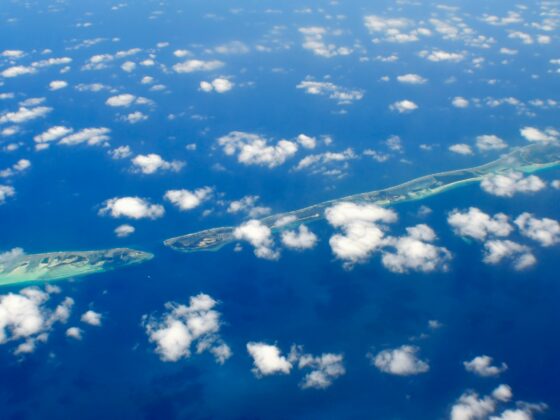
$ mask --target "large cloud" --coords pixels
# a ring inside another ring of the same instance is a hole
[[[231,355],[231,349],[221,338],[219,334],[222,323],[220,319],[221,314],[213,308],[219,303],[208,295],[203,293],[190,297],[189,305],[172,302],[165,303],[166,312],[160,317],[144,315],[143,322],[150,341],[156,344],[156,350],[162,361],[174,362],[191,356],[191,346],[196,344],[196,352],[201,353],[207,351],[213,355],[218,363],[223,364]]]
[[[560,224],[558,221],[548,218],[538,219],[528,212],[524,212],[515,219],[515,223],[523,235],[532,239],[538,242],[543,246],[551,246],[560,243]]]
[[[502,197],[511,197],[518,193],[528,193],[540,191],[546,187],[546,185],[539,177],[532,175],[524,177],[522,173],[512,171],[501,174],[493,174],[485,176],[481,183],[481,188],[486,192],[490,194]]]
[[[108,214],[112,217],[117,218],[122,217],[126,217],[134,219],[139,219],[146,218],[155,219],[163,216],[165,212],[163,206],[156,204],[152,204],[148,201],[139,197],[118,197],[107,200],[104,204],[104,207],[100,209],[99,214],[103,215]]]
[[[164,198],[166,199],[176,206],[182,211],[187,211],[195,208],[201,205],[202,203],[210,198],[213,192],[213,189],[209,187],[203,187],[193,191],[185,190],[187,189],[175,190],[170,190],[165,193]]]
[[[487,214],[475,207],[471,207],[466,211],[460,211],[456,209],[451,212],[448,216],[447,221],[457,235],[473,238],[481,241],[485,240],[488,236],[508,237],[514,229],[509,222],[509,217],[502,213],[498,213],[493,216]]]
[[[490,264],[497,264],[506,259],[512,259],[515,270],[523,270],[532,266],[536,263],[536,258],[532,253],[530,248],[510,240],[488,240],[484,245],[485,249],[484,262]]]
[[[64,323],[68,320],[74,301],[68,297],[64,298],[53,310],[46,305],[54,293],[58,293],[59,289],[55,287],[48,287],[44,290],[36,287],[23,288],[19,293],[10,293],[0,296],[0,345],[9,342],[20,342],[14,351],[17,354],[34,352],[37,342],[45,342],[54,324],[58,322]]]
[[[271,168],[281,165],[288,159],[292,157],[297,151],[298,147],[296,143],[288,140],[280,140],[274,145],[269,144],[265,138],[255,134],[237,131],[233,131],[218,139],[218,143],[227,155],[237,155],[238,162],[247,165],[254,165],[267,166]]]
[[[246,222],[236,228],[233,233],[234,237],[239,240],[244,240],[250,243],[254,248],[254,252],[257,257],[272,260],[277,260],[280,256],[279,251],[275,249],[274,241],[272,237],[272,232],[270,228],[259,221],[254,219]]]

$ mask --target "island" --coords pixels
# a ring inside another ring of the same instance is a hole
[[[153,258],[153,254],[128,248],[114,248],[103,250],[56,252],[33,254],[23,254],[4,261],[0,261],[0,286],[32,282],[40,282],[60,280],[80,276],[109,271],[128,266],[145,262]]]
[[[367,203],[382,206],[389,206],[404,202],[418,200],[480,181],[488,175],[513,171],[527,174],[546,169],[560,166],[560,142],[556,141],[534,143],[524,147],[516,148],[494,161],[477,167],[443,172],[424,176],[390,188],[358,194],[324,202],[294,211],[272,215],[261,219],[261,223],[267,226],[274,232],[292,228],[324,218],[324,210],[340,202],[350,202],[358,204]],[[164,244],[174,250],[182,252],[215,251],[227,244],[235,241],[234,232],[235,227],[220,227],[175,237],[165,240]]]

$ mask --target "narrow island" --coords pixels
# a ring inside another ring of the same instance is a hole
[[[512,171],[521,172],[527,174],[546,169],[560,166],[560,141],[550,141],[531,144],[527,146],[514,149],[497,160],[480,166],[465,169],[448,171],[424,176],[390,188],[358,194],[324,202],[294,211],[269,216],[259,220],[275,232],[296,227],[303,224],[323,219],[325,209],[341,202],[350,202],[360,204],[367,203],[382,206],[391,206],[403,202],[420,200],[453,189],[481,181],[485,176]],[[219,227],[176,237],[165,240],[164,244],[174,250],[182,252],[216,251],[225,245],[235,241],[233,234],[235,227]]]
[[[128,248],[116,248],[104,250],[57,252],[23,255],[4,261],[0,261],[0,286],[32,282],[40,282],[60,280],[69,278],[114,270],[119,268],[142,263],[153,258],[153,254]]]

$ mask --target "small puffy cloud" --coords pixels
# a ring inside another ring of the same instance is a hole
[[[363,99],[364,94],[363,90],[345,88],[334,84],[330,82],[321,82],[310,79],[306,79],[298,84],[296,88],[304,90],[307,94],[325,96],[331,99],[336,100],[339,105],[348,105],[355,101]]]
[[[31,167],[31,163],[29,160],[25,159],[20,159],[14,164],[10,167],[6,169],[2,170],[0,170],[0,178],[8,178],[26,170]]]
[[[392,110],[401,113],[408,113],[418,109],[418,105],[411,101],[407,99],[395,102],[388,107]]]
[[[264,216],[270,213],[271,209],[268,207],[261,206],[257,206],[256,204],[260,197],[253,195],[249,195],[237,200],[231,201],[228,206],[227,211],[228,213],[235,214],[242,212],[247,214],[249,217],[254,218]]]
[[[462,61],[466,56],[462,53],[447,52],[442,50],[436,50],[430,51],[424,50],[419,53],[419,56],[433,62],[452,62],[456,63]]]
[[[548,247],[560,243],[560,224],[558,221],[548,218],[537,219],[531,213],[525,212],[516,218],[514,222],[520,230],[521,234],[538,242],[543,246]]]
[[[138,155],[131,160],[133,166],[137,169],[142,173],[148,175],[153,174],[161,170],[169,170],[177,172],[184,166],[184,162],[173,160],[175,161],[166,161],[158,154],[151,153],[146,155]]]
[[[114,149],[113,149],[109,152],[110,156],[114,159],[124,159],[130,156],[131,156],[132,152],[130,147],[127,145],[123,145],[125,146],[120,146]]]
[[[56,80],[49,83],[49,89],[52,91],[54,91],[62,89],[67,87],[68,85],[69,84],[65,81],[61,80]]]
[[[462,143],[458,144],[450,145],[449,150],[454,153],[464,155],[472,155],[474,154],[472,149],[470,145]]]
[[[30,108],[23,106],[14,112],[6,112],[0,115],[0,124],[10,123],[15,124],[19,124],[24,123],[31,120],[44,117],[53,110],[52,108],[43,106],[39,106]]]
[[[310,249],[314,247],[317,241],[317,236],[312,232],[304,225],[300,225],[297,231],[293,230],[283,231],[281,237],[282,242],[284,246],[291,249],[300,250]]]
[[[428,80],[417,74],[409,74],[411,73],[403,75],[397,76],[397,81],[404,84],[410,84],[414,85],[425,84]]]
[[[113,107],[127,107],[134,103],[137,99],[135,95],[129,94],[119,94],[121,95],[117,95],[109,97],[106,101],[106,105]]]
[[[526,126],[528,127],[524,127],[520,130],[520,134],[527,140],[531,142],[544,142],[555,141],[560,137],[560,133],[556,129],[552,128],[547,128],[543,130],[540,130],[534,127],[530,127]]]
[[[200,82],[200,90],[205,92],[209,92],[214,91],[218,93],[224,93],[230,91],[234,87],[234,83],[225,78],[216,78],[210,82],[204,81]]]
[[[15,189],[11,186],[5,185],[1,185],[0,183],[0,205],[4,204],[7,198],[15,195]]]
[[[135,63],[131,61],[127,61],[121,65],[121,69],[126,72],[130,73],[131,72],[136,68],[136,63]]]
[[[149,341],[156,344],[156,352],[162,361],[175,362],[183,358],[189,358],[192,352],[191,347],[195,344],[198,355],[208,350],[214,357],[217,363],[222,364],[232,355],[231,349],[221,338],[219,334],[222,323],[221,314],[215,308],[219,303],[210,296],[203,293],[190,297],[189,305],[181,304],[174,302],[165,303],[166,312],[160,317],[144,315],[143,321]]]
[[[19,65],[17,66],[13,66],[6,69],[1,72],[0,75],[5,78],[12,78],[17,77],[22,75],[33,74],[37,71],[35,68],[30,66],[23,66]]]
[[[66,136],[62,138],[59,142],[59,144],[72,146],[85,143],[89,145],[102,145],[106,144],[110,138],[108,134],[110,133],[110,129],[103,127],[99,127],[95,128],[86,128],[81,130],[77,132]]]
[[[297,142],[303,147],[307,149],[314,149],[316,146],[316,139],[313,137],[308,136],[304,134],[301,134],[297,136]]]
[[[398,273],[404,273],[411,271],[431,272],[440,269],[447,270],[447,263],[451,258],[451,254],[446,248],[433,245],[431,242],[436,239],[435,232],[428,226],[424,224],[420,224],[416,226],[407,228],[407,235],[402,237],[389,237],[385,242],[385,246],[394,248],[395,252],[383,251],[382,261],[383,265],[391,271]]]
[[[428,372],[429,366],[427,362],[419,359],[417,355],[420,349],[416,346],[404,345],[399,348],[384,350],[375,355],[370,354],[368,355],[373,365],[383,372],[394,375],[405,376],[421,374]]]
[[[481,188],[486,192],[490,194],[502,197],[511,197],[518,193],[530,193],[539,191],[545,188],[546,184],[541,179],[535,175],[524,177],[522,173],[512,171],[510,172],[499,174],[492,174],[484,177],[481,183]]]
[[[418,41],[421,36],[430,36],[431,32],[429,29],[421,27],[417,27],[414,21],[404,18],[390,18],[374,15],[368,15],[364,17],[364,24],[370,33],[382,35],[384,41],[395,43],[405,43]],[[378,43],[382,40],[375,38],[372,42]]]
[[[133,219],[139,219],[146,218],[155,219],[163,216],[165,212],[163,206],[156,204],[152,204],[148,201],[139,197],[122,197],[118,198],[113,198],[108,200],[104,203],[104,207],[100,209],[99,214],[102,215],[108,214],[114,218],[125,217]]]
[[[44,132],[38,135],[34,136],[34,141],[37,143],[46,143],[54,141],[59,139],[73,132],[73,129],[68,127],[62,126],[53,126]]]
[[[510,386],[505,384],[500,385],[492,391],[492,397],[497,400],[503,402],[507,402],[511,400],[513,396],[512,390]]]
[[[484,244],[485,250],[483,261],[488,264],[497,264],[506,259],[512,260],[514,268],[519,271],[526,269],[534,265],[537,261],[530,248],[524,245],[508,240],[489,240]]]
[[[67,323],[74,302],[72,298],[66,297],[55,308],[49,308],[46,303],[51,299],[52,295],[59,292],[59,288],[45,288],[45,290],[35,287],[27,287],[17,293],[10,293],[0,296],[0,344],[19,342],[14,352],[15,354],[30,353],[34,351],[38,342],[45,342],[55,323]]]
[[[177,73],[187,73],[203,71],[211,71],[216,70],[223,67],[224,63],[218,60],[211,60],[207,61],[195,59],[191,59],[174,65],[173,70]]]
[[[314,356],[310,354],[303,354],[303,347],[292,346],[289,359],[293,362],[297,361],[297,365],[299,369],[312,369],[304,377],[300,384],[301,389],[325,389],[332,385],[333,380],[345,374],[346,372],[343,362],[343,354],[324,353],[319,356]]]
[[[234,238],[247,241],[253,246],[255,255],[260,258],[272,260],[277,260],[280,256],[279,251],[274,248],[274,243],[271,229],[257,220],[252,219],[235,228],[233,234]]]
[[[507,237],[512,233],[513,228],[509,222],[509,217],[502,213],[498,213],[493,216],[488,215],[477,208],[472,207],[467,210],[462,212],[456,209],[451,212],[448,216],[447,221],[457,235],[473,238],[480,241],[484,241],[489,236]]]
[[[452,99],[452,105],[457,108],[467,108],[469,105],[469,101],[463,97],[457,96]]]
[[[508,368],[507,364],[503,363],[499,366],[492,365],[493,361],[493,358],[486,355],[481,355],[483,356],[478,356],[469,361],[462,362],[466,370],[475,374],[479,376],[487,377],[494,376],[498,376]]]
[[[225,54],[229,55],[236,54],[245,54],[250,51],[249,47],[240,41],[233,41],[220,45],[214,48],[214,51],[219,54]]]
[[[95,326],[101,326],[102,323],[101,318],[102,320],[102,315],[92,310],[88,310],[80,317],[81,321],[90,325]]]
[[[65,335],[70,338],[72,338],[76,340],[81,340],[82,338],[83,330],[77,327],[71,327],[66,330]]]
[[[282,355],[280,350],[277,346],[268,344],[261,342],[249,342],[247,345],[247,351],[253,359],[253,373],[258,377],[276,374],[289,374],[292,368],[292,364],[286,357]]]
[[[497,150],[503,149],[507,147],[507,143],[499,137],[495,135],[481,135],[476,137],[476,145],[478,149],[482,151]]]
[[[187,189],[175,190],[170,190],[165,193],[164,198],[180,209],[182,211],[187,211],[196,208],[211,197],[213,190],[211,187],[203,187],[193,191],[185,190]]]
[[[128,224],[123,224],[119,226],[114,230],[114,231],[117,237],[122,238],[130,236],[131,234],[135,232],[135,228],[132,226]]]
[[[128,114],[122,118],[124,122],[125,121],[131,124],[135,124],[139,122],[144,121],[148,119],[148,116],[143,113],[139,111],[137,111]]]
[[[231,156],[237,154],[237,161],[246,165],[253,165],[266,166],[273,168],[282,164],[288,159],[292,157],[298,151],[298,147],[296,143],[288,140],[280,140],[274,145],[269,144],[267,140],[259,135],[245,132],[233,131],[218,139],[218,144],[222,147],[225,154]]]
[[[299,161],[295,168],[296,170],[300,170],[310,168],[312,169],[312,173],[317,173],[327,175],[338,175],[342,172],[336,169],[332,169],[332,164],[339,164],[343,166],[343,168],[347,165],[347,161],[358,158],[356,154],[352,148],[348,148],[340,152],[328,152],[308,155]]]
[[[332,43],[327,43],[324,38],[327,33],[326,28],[315,26],[313,27],[305,27],[299,28],[299,32],[304,36],[303,48],[311,51],[316,55],[327,58],[338,56],[344,56],[352,53],[352,49],[347,47],[338,47]]]

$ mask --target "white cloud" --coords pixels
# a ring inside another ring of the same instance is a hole
[[[520,130],[520,134],[527,140],[533,142],[542,142],[555,141],[560,137],[560,133],[556,129],[552,128],[547,128],[543,130],[540,130],[534,127],[530,127],[526,126],[528,127],[524,127]]]
[[[490,194],[502,197],[511,197],[517,193],[530,193],[539,191],[545,188],[546,184],[538,177],[534,175],[524,177],[522,173],[516,172],[508,172],[501,174],[492,174],[484,177],[481,183],[481,188],[486,192]]]
[[[202,293],[190,298],[188,305],[171,302],[165,304],[166,311],[160,318],[144,315],[143,322],[150,341],[156,344],[156,351],[159,355],[161,360],[169,362],[175,362],[183,358],[189,358],[191,354],[191,346],[196,344],[196,350],[198,354],[208,351],[214,356],[217,363],[222,364],[232,355],[231,349],[221,338],[219,334],[222,323],[220,313],[214,309],[218,302],[208,295]]]
[[[447,221],[457,235],[469,237],[483,241],[489,236],[507,237],[512,233],[513,228],[509,222],[509,217],[503,213],[498,213],[493,216],[491,216],[474,207],[470,207],[467,212],[462,212],[456,209],[449,214]]]
[[[247,350],[253,359],[253,373],[258,377],[275,374],[289,374],[292,368],[292,363],[285,357],[281,355],[281,351],[277,346],[268,344],[261,342],[249,342],[247,345]]]
[[[267,166],[271,168],[281,165],[298,151],[298,147],[296,143],[288,140],[280,140],[274,145],[270,145],[266,139],[258,135],[244,132],[234,131],[224,136],[218,138],[218,143],[223,149],[225,154],[231,156],[237,154],[237,161],[246,165],[254,165]]]
[[[384,350],[375,355],[370,354],[368,355],[373,365],[383,372],[394,375],[404,376],[415,375],[428,372],[429,366],[427,362],[419,359],[417,355],[420,349],[416,346],[405,345],[394,349]]]
[[[169,170],[177,172],[184,166],[184,162],[173,160],[175,161],[166,161],[158,154],[151,153],[146,155],[138,155],[131,160],[133,166],[137,168],[141,173],[149,175],[157,172],[161,170]]]
[[[34,141],[37,143],[45,143],[53,141],[65,136],[71,133],[73,129],[68,127],[62,126],[53,126],[44,132],[38,135],[34,136]]]
[[[492,397],[497,400],[503,402],[508,402],[512,399],[513,395],[511,387],[505,384],[500,385],[492,391]]]
[[[11,186],[5,185],[1,185],[0,183],[0,205],[4,204],[7,198],[15,195],[15,189]]]
[[[452,407],[450,416],[451,420],[482,420],[488,418],[488,416],[496,410],[496,402],[492,398],[488,396],[481,398],[480,399],[477,393],[469,391],[460,396],[456,403]]]
[[[0,295],[0,344],[11,342],[20,342],[13,353],[17,354],[33,352],[37,343],[46,341],[53,326],[56,322],[64,323],[68,320],[74,301],[68,297],[64,298],[54,309],[47,308],[47,303],[54,293],[58,292],[59,288],[47,288],[43,290],[36,287],[28,287],[21,290],[17,294],[11,293]]]
[[[136,96],[131,94],[119,94],[121,95],[116,95],[108,98],[106,101],[106,105],[113,107],[127,107],[134,103],[136,99]]]
[[[419,56],[425,58],[430,61],[435,62],[454,62],[456,63],[462,61],[465,57],[464,53],[448,52],[441,50],[436,50],[428,51],[424,50],[419,53]]]
[[[462,143],[460,144],[456,144],[449,146],[449,150],[454,153],[464,155],[472,155],[474,154],[472,149],[470,145]]]
[[[301,134],[297,136],[297,142],[302,146],[307,149],[314,149],[316,146],[316,139],[313,137],[308,136],[304,134]]]
[[[548,247],[560,243],[560,224],[558,221],[548,218],[537,219],[531,213],[525,212],[516,218],[514,222],[518,227],[522,235],[530,238],[538,242],[543,246]]]
[[[503,149],[507,147],[507,143],[502,139],[495,135],[481,135],[476,137],[476,145],[479,150],[483,151],[494,150],[498,150]]]
[[[338,56],[344,56],[352,53],[352,49],[347,47],[338,47],[332,43],[325,43],[324,37],[327,32],[326,28],[314,26],[316,27],[305,27],[299,28],[299,32],[303,34],[304,37],[303,48],[311,51],[316,55],[327,58]]]
[[[135,124],[139,122],[144,121],[148,119],[148,116],[143,113],[139,111],[134,112],[130,113],[122,118],[125,121],[131,124]]]
[[[370,33],[383,35],[383,40],[388,42],[399,43],[414,42],[419,40],[420,36],[427,36],[431,35],[431,31],[429,29],[421,27],[409,29],[416,24],[411,20],[403,18],[389,18],[373,15],[364,16],[364,24]],[[378,44],[381,40],[376,38],[372,41]]]
[[[126,72],[132,72],[136,67],[136,63],[135,63],[131,61],[127,61],[121,65],[121,69]]]
[[[234,87],[234,83],[225,78],[217,78],[209,82],[205,81],[201,81],[199,86],[201,91],[208,92],[215,91],[218,93],[224,93],[230,91]]]
[[[124,159],[128,157],[132,154],[131,148],[127,145],[123,145],[125,146],[120,146],[110,151],[109,153],[113,159]]]
[[[399,273],[405,273],[411,270],[415,271],[428,272],[434,271],[440,269],[447,270],[447,262],[452,258],[450,253],[445,247],[438,247],[430,243],[436,239],[435,232],[428,226],[424,224],[420,224],[414,227],[410,227],[406,229],[408,234],[402,237],[390,237],[385,241],[385,245],[394,248],[396,252],[392,253],[384,251],[382,258],[382,264],[391,271]]]
[[[329,208],[325,211],[325,215],[328,222],[334,227],[341,228],[344,234],[335,234],[330,238],[329,243],[334,254],[339,258],[343,260],[350,265],[365,261],[372,253],[383,245],[384,231],[374,223],[378,222],[389,223],[394,223],[397,219],[397,215],[393,210],[387,209],[371,204],[360,205],[347,202],[343,202]]]
[[[308,155],[299,161],[295,168],[296,170],[300,170],[311,167],[314,168],[315,173],[319,172],[320,173],[329,174],[324,170],[324,166],[333,163],[344,163],[347,161],[358,158],[352,148],[348,148],[340,152],[327,152],[319,154],[314,154]]]
[[[10,123],[14,124],[18,124],[26,122],[35,119],[40,118],[45,116],[52,111],[52,108],[43,106],[29,108],[22,106],[17,111],[13,112],[6,112],[0,115],[0,124]]]
[[[176,206],[182,211],[187,211],[195,208],[201,205],[202,203],[210,198],[214,190],[210,187],[203,187],[193,191],[185,190],[187,189],[175,190],[170,190],[165,193],[164,198],[169,201]]]
[[[306,79],[295,86],[299,89],[304,89],[307,94],[316,95],[327,96],[331,99],[336,100],[338,104],[343,105],[351,104],[354,101],[363,99],[364,91],[356,89],[350,89],[338,86],[330,82],[322,82]]]
[[[508,368],[507,364],[503,363],[499,366],[492,366],[493,361],[492,357],[485,355],[481,355],[483,356],[478,356],[469,361],[463,362],[463,364],[466,370],[475,374],[479,376],[487,377],[492,376],[498,376]]]
[[[417,74],[412,74],[408,73],[410,74],[401,75],[397,76],[397,81],[404,84],[410,84],[415,85],[424,84],[428,81],[425,78]]]
[[[512,259],[514,268],[519,271],[531,267],[537,262],[529,247],[517,243],[509,240],[490,240],[484,243],[485,251],[483,262],[490,264],[498,264],[504,259]]]
[[[246,54],[251,50],[245,44],[239,41],[232,41],[227,43],[220,45],[214,48],[214,51],[219,54]]]
[[[102,315],[92,310],[89,310],[82,314],[81,319],[82,323],[83,322],[93,326],[101,326],[102,322]]]
[[[408,113],[418,109],[418,105],[411,101],[407,99],[395,102],[388,107],[392,110],[401,113]]]
[[[23,75],[36,73],[36,69],[34,67],[30,67],[18,65],[19,66],[16,66],[10,67],[4,70],[0,74],[2,77],[7,78],[12,78],[17,77]]]
[[[250,243],[255,248],[254,252],[257,257],[272,260],[276,260],[281,256],[278,250],[274,249],[274,243],[271,229],[257,220],[252,219],[235,228],[233,235],[237,240],[244,240]]]
[[[60,80],[56,80],[49,83],[49,89],[52,91],[59,90],[67,87],[68,85],[69,84],[65,81]]]
[[[458,97],[454,97],[452,101],[452,105],[457,108],[467,108],[469,105],[469,101],[463,97],[457,96]]]
[[[220,61],[216,60],[205,61],[196,59],[192,59],[184,62],[173,65],[173,70],[177,73],[188,73],[202,71],[212,71],[223,67],[224,63]]]
[[[104,207],[100,209],[99,214],[101,215],[108,214],[114,218],[125,217],[135,219],[148,218],[155,219],[163,216],[165,211],[162,205],[152,204],[147,200],[137,197],[122,197],[120,198],[113,198],[108,200],[104,203]]]
[[[89,145],[102,145],[106,144],[110,138],[108,135],[111,130],[102,126],[97,128],[86,128],[79,131],[73,134],[63,137],[59,142],[59,144],[65,145],[69,145],[71,146],[86,143]]]
[[[332,385],[333,380],[345,374],[346,372],[343,362],[343,358],[342,354],[324,353],[319,356],[314,356],[310,354],[298,354],[304,350],[300,347],[292,346],[292,350],[290,354],[290,360],[297,359],[297,364],[299,369],[313,369],[305,375],[299,386],[303,389],[324,389]]]
[[[130,236],[131,234],[135,232],[135,228],[132,226],[128,224],[123,224],[119,226],[114,230],[114,231],[117,237],[121,238]]]
[[[256,203],[260,197],[252,195],[248,195],[238,200],[231,201],[228,206],[227,211],[229,213],[235,214],[241,212],[247,213],[249,217],[254,218],[264,216],[270,213],[271,209],[268,207],[261,206],[257,206]]]
[[[314,247],[317,241],[317,236],[312,232],[304,225],[300,225],[297,231],[293,230],[283,231],[281,236],[282,242],[286,247],[291,249],[300,250],[309,249]]]
[[[65,334],[66,336],[77,340],[81,340],[82,338],[83,330],[77,327],[71,327],[67,329]]]

